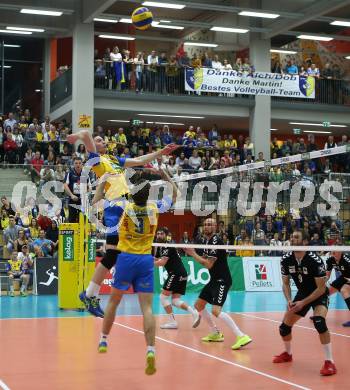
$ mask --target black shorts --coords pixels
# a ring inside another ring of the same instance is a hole
[[[226,300],[227,295],[231,285],[222,280],[211,280],[202,290],[198,298],[205,300],[208,304],[219,306],[223,306]]]
[[[343,286],[347,284],[348,285],[350,286],[350,282],[343,276],[341,275],[330,284],[333,287],[339,291],[341,290]]]
[[[327,292],[312,302],[305,306],[304,307],[303,309],[296,313],[294,313],[298,315],[304,317],[310,309],[311,307],[315,310],[315,307],[320,305],[325,306],[328,310],[329,302],[329,298],[328,289]],[[300,301],[306,298],[306,295],[302,293],[298,292],[293,300],[293,302]]]
[[[170,273],[163,286],[163,290],[169,291],[175,294],[185,295],[186,291],[187,281],[187,275],[181,275]]]

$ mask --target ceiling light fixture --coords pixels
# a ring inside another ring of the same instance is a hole
[[[188,42],[184,42],[184,45],[189,46],[208,47],[218,47],[218,45],[216,44],[205,43],[195,42],[190,41]]]
[[[184,28],[185,27],[173,25],[162,25],[158,23],[160,22],[152,22],[152,26],[158,28],[170,29],[179,30],[183,30]]]
[[[214,31],[223,32],[240,33],[246,33],[250,30],[248,29],[233,28],[223,27],[213,26],[210,30]]]
[[[167,3],[161,2],[146,1],[141,4],[145,6],[156,7],[164,8],[177,9],[182,9],[186,7],[186,5],[182,4]]]
[[[332,25],[339,26],[350,27],[350,21],[344,21],[336,20],[330,23]]]
[[[291,54],[297,54],[297,51],[288,50],[282,49],[270,49],[270,52],[273,53]]]
[[[314,130],[316,131],[312,130],[303,130],[303,133],[307,133],[322,134],[332,134],[332,132],[330,131],[320,131]]]
[[[271,128],[270,131],[277,131],[279,129]]]
[[[13,67],[9,65],[4,65],[4,69],[10,69]],[[1,65],[0,68],[2,67]]]
[[[325,41],[327,42],[330,41],[331,41],[335,38],[331,37],[325,37],[321,36],[307,35],[301,34],[303,35],[298,35],[297,38],[307,40]]]
[[[133,37],[124,36],[112,35],[110,35],[102,34],[98,36],[99,38],[108,39],[125,40],[135,40],[135,38]]]
[[[128,123],[131,121],[127,120],[121,120],[111,119],[113,120],[108,120],[108,122],[115,122],[124,123]]]
[[[132,22],[132,20],[128,18],[122,18],[118,21],[122,23],[126,23],[131,24]]]
[[[350,56],[347,56],[344,58],[350,60]]]
[[[296,125],[314,126],[318,126],[320,127],[324,126],[323,123],[311,123],[295,122],[289,122],[289,124]],[[344,128],[348,127],[346,125],[342,125],[330,124],[329,127],[333,127]]]
[[[1,29],[0,32],[0,33],[15,34],[26,35],[30,35],[33,33],[29,31],[25,31],[11,30],[5,30]]]
[[[239,12],[239,15],[244,16],[258,17],[263,18],[274,19],[279,17],[280,16],[279,14],[260,12],[246,11],[243,11]]]
[[[4,44],[4,47],[13,48],[20,48],[21,46],[22,45],[12,44]]]
[[[96,22],[114,23],[117,23],[118,21],[118,19],[101,18],[94,18],[93,20]]]
[[[136,114],[139,116],[159,117],[179,118],[197,119],[203,119],[206,117],[200,116],[194,116],[178,115],[160,114],[146,114],[142,113],[140,114]]]
[[[145,123],[149,124],[153,124],[168,125],[173,125],[184,126],[184,123],[179,123],[163,122],[151,122],[149,121]]]
[[[39,32],[43,32],[46,30],[42,29],[30,28],[21,27],[17,27],[7,26],[6,29],[9,30],[22,31]]]
[[[55,11],[36,9],[25,9],[25,8],[20,10],[20,13],[27,14],[41,15],[52,16],[60,16],[64,13],[61,11]]]

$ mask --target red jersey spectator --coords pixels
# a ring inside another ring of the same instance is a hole
[[[15,141],[14,141],[12,137],[12,133],[9,133],[8,132],[6,141],[4,143],[4,148],[5,154],[7,158],[8,163],[12,164],[16,163],[16,155],[17,145]]]
[[[40,179],[40,174],[43,164],[44,166],[44,162],[41,158],[41,155],[39,151],[38,150],[35,154],[34,158],[31,161],[31,178],[33,183],[36,183],[37,180]]]

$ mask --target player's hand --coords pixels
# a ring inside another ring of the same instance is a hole
[[[67,135],[67,139],[66,137],[68,143],[70,144],[74,144],[79,138],[77,134],[71,134]]]
[[[297,302],[292,302],[290,310],[291,311],[294,313],[296,313],[303,309],[304,305],[305,304],[301,301],[295,301]]]
[[[287,306],[288,310],[291,310],[293,306],[293,301],[288,301]]]
[[[166,147],[161,150],[161,155],[167,155],[171,154],[181,146],[179,145],[177,145],[172,143],[172,144],[167,145]]]
[[[73,195],[71,196],[71,200],[76,201],[80,200],[79,199],[77,196]]]
[[[192,248],[183,248],[184,252],[189,256],[193,256],[195,254],[195,250]]]

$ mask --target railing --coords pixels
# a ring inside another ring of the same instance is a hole
[[[51,112],[54,108],[54,107],[61,103],[72,95],[72,69],[70,68],[51,82],[50,87],[50,106]]]
[[[115,71],[113,62],[109,61],[98,62],[95,66],[95,88],[122,91],[134,91],[138,93],[150,93],[175,95],[214,96],[224,96],[230,98],[254,98],[253,95],[218,94],[210,93],[192,93],[185,91],[185,68],[179,66],[167,64],[157,65],[148,65],[126,64],[126,70],[122,76],[120,72]],[[316,79],[316,94],[315,99],[285,98],[277,97],[272,97],[272,100],[279,101],[301,103],[317,103],[337,105],[350,105],[350,81],[345,80],[327,79]]]

